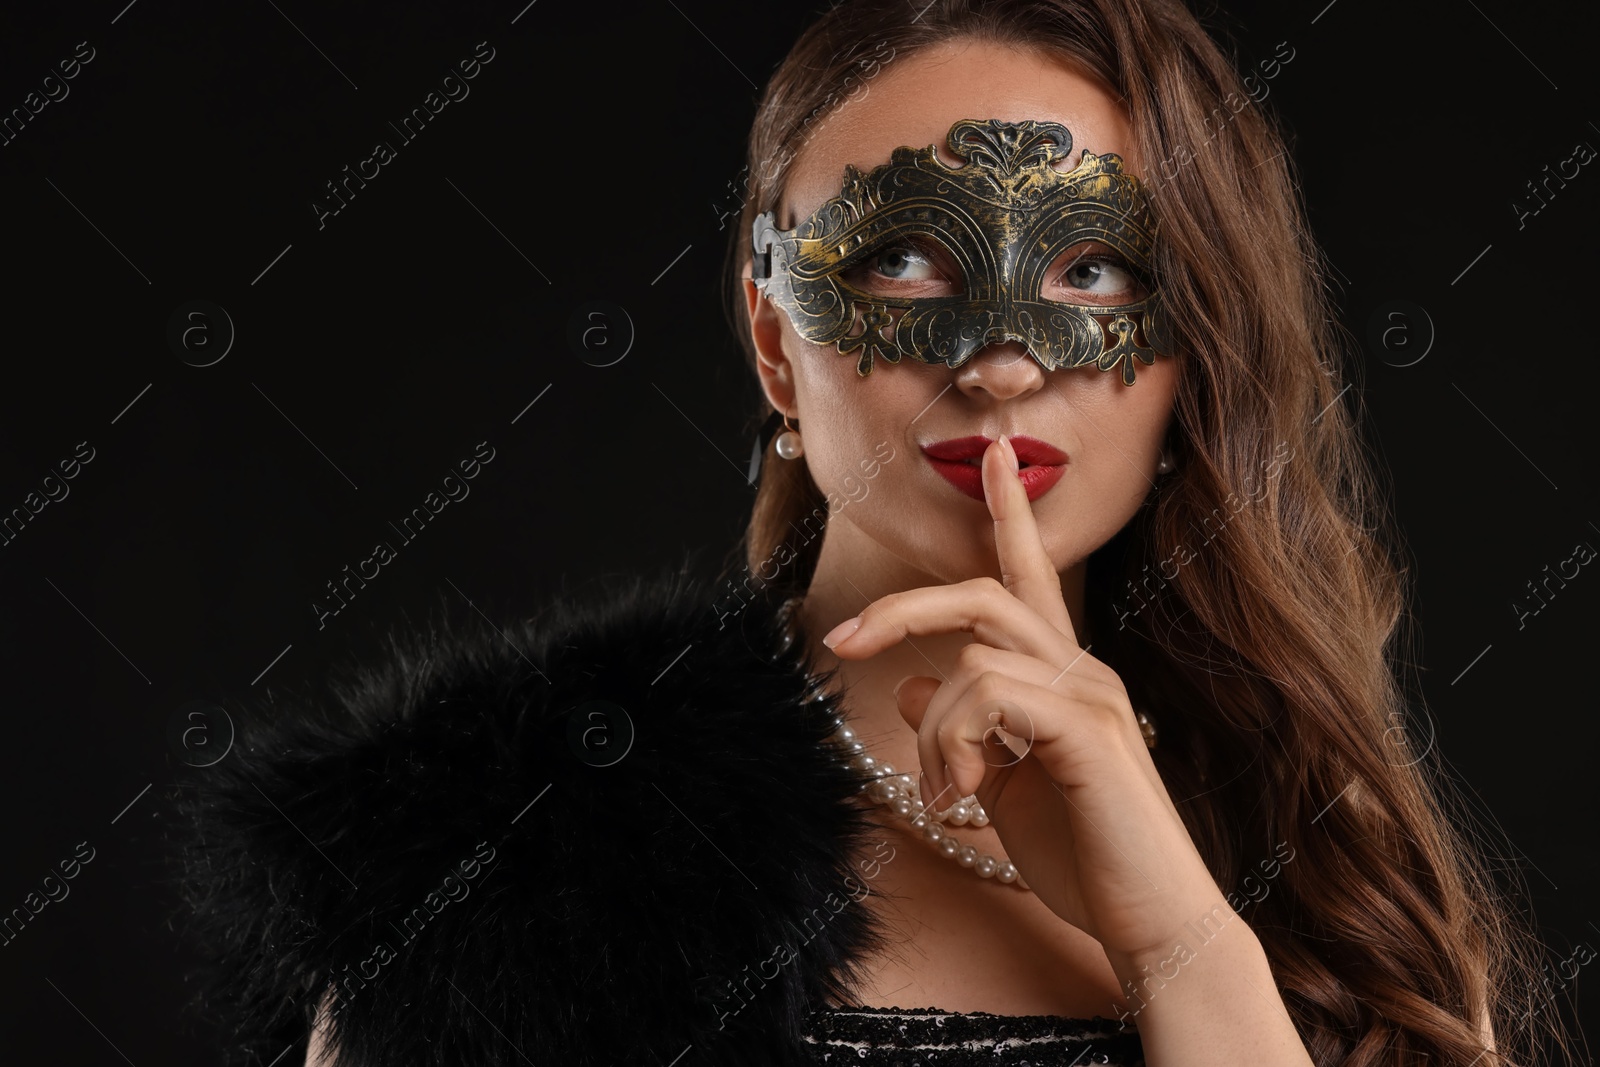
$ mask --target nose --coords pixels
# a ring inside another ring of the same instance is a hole
[[[973,399],[1008,400],[1037,391],[1044,383],[1044,371],[1019,341],[1007,341],[986,346],[956,373],[956,387]]]

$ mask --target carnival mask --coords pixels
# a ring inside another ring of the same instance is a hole
[[[1017,340],[1046,371],[1093,365],[1104,371],[1122,365],[1123,381],[1133,385],[1135,357],[1151,366],[1157,353],[1173,351],[1165,313],[1151,280],[1150,259],[1156,226],[1138,178],[1123,173],[1120,156],[1083,151],[1078,166],[1065,174],[1051,165],[1071,152],[1072,134],[1059,123],[962,120],[950,127],[947,145],[966,165],[952,169],[937,158],[935,147],[894,149],[890,162],[864,174],[847,163],[842,192],[790,231],[777,230],[772,211],[753,222],[753,281],[785,313],[800,336],[816,344],[836,343],[841,355],[858,351],[857,374],[870,374],[875,354],[894,364],[904,357],[957,369],[988,344]],[[1061,302],[1041,295],[1050,268],[1067,249],[1092,240],[1113,249],[1149,294],[1134,302],[1106,306]],[[921,298],[869,292],[846,277],[888,250],[936,244],[962,270],[962,293]]]

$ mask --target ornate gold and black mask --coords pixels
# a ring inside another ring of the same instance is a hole
[[[1107,371],[1121,363],[1126,385],[1135,381],[1134,358],[1153,365],[1155,354],[1172,352],[1171,338],[1149,268],[1156,226],[1139,180],[1123,172],[1120,156],[1083,151],[1078,166],[1065,174],[1051,165],[1071,152],[1072,134],[1059,123],[961,120],[948,132],[948,148],[966,164],[952,169],[937,158],[935,148],[896,147],[889,162],[865,174],[847,164],[842,192],[790,231],[777,230],[773,213],[759,215],[753,226],[753,279],[807,341],[836,345],[843,355],[859,350],[857,374],[870,374],[875,354],[894,364],[903,356],[956,369],[989,344],[1015,339],[1046,371],[1092,365]],[[1112,249],[1139,283],[1140,299],[1106,306],[1049,299],[1048,271],[1066,251],[1092,240]],[[850,279],[887,251],[931,244],[961,270],[964,290],[954,295],[908,296],[869,291]]]

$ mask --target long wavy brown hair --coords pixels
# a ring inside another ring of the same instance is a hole
[[[1136,706],[1150,709],[1164,732],[1155,763],[1220,888],[1248,886],[1256,860],[1282,843],[1293,849],[1266,891],[1239,909],[1265,948],[1285,1002],[1316,1064],[1429,1066],[1547,1062],[1553,1049],[1570,1059],[1572,1042],[1543,970],[1520,875],[1498,885],[1483,858],[1491,831],[1475,821],[1445,775],[1414,678],[1406,570],[1380,478],[1342,394],[1358,366],[1327,291],[1325,261],[1310,234],[1278,118],[1252,99],[1265,75],[1247,79],[1183,3],[1167,0],[852,0],[830,10],[803,35],[767,83],[749,138],[744,209],[731,239],[723,284],[735,333],[755,366],[742,289],[754,216],[779,207],[792,159],[853,88],[884,67],[953,37],[1045,50],[1097,79],[1126,107],[1146,178],[1160,226],[1154,265],[1184,358],[1170,443],[1179,472],[1163,480],[1128,526],[1089,558],[1086,608],[1098,655],[1121,675]],[[770,443],[742,551],[743,586],[804,590],[815,568],[826,501],[800,463],[777,461]]]

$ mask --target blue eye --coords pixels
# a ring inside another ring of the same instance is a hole
[[[932,240],[906,235],[894,243],[884,243],[866,254],[842,274],[843,279],[861,291],[877,295],[904,298],[933,298],[961,292],[961,273],[949,253]]]
[[[1067,284],[1076,289],[1109,295],[1133,289],[1137,283],[1131,273],[1119,261],[1103,258],[1087,258],[1074,264],[1062,275]]]
[[[874,269],[884,277],[899,280],[935,280],[939,275],[937,269],[928,257],[908,246],[893,246],[879,253],[869,261]]]
[[[1120,256],[1103,246],[1090,245],[1082,250],[1067,253],[1053,270],[1051,285],[1056,292],[1042,294],[1046,299],[1065,300],[1069,302],[1108,305],[1130,303],[1145,296],[1145,286],[1139,274]]]

